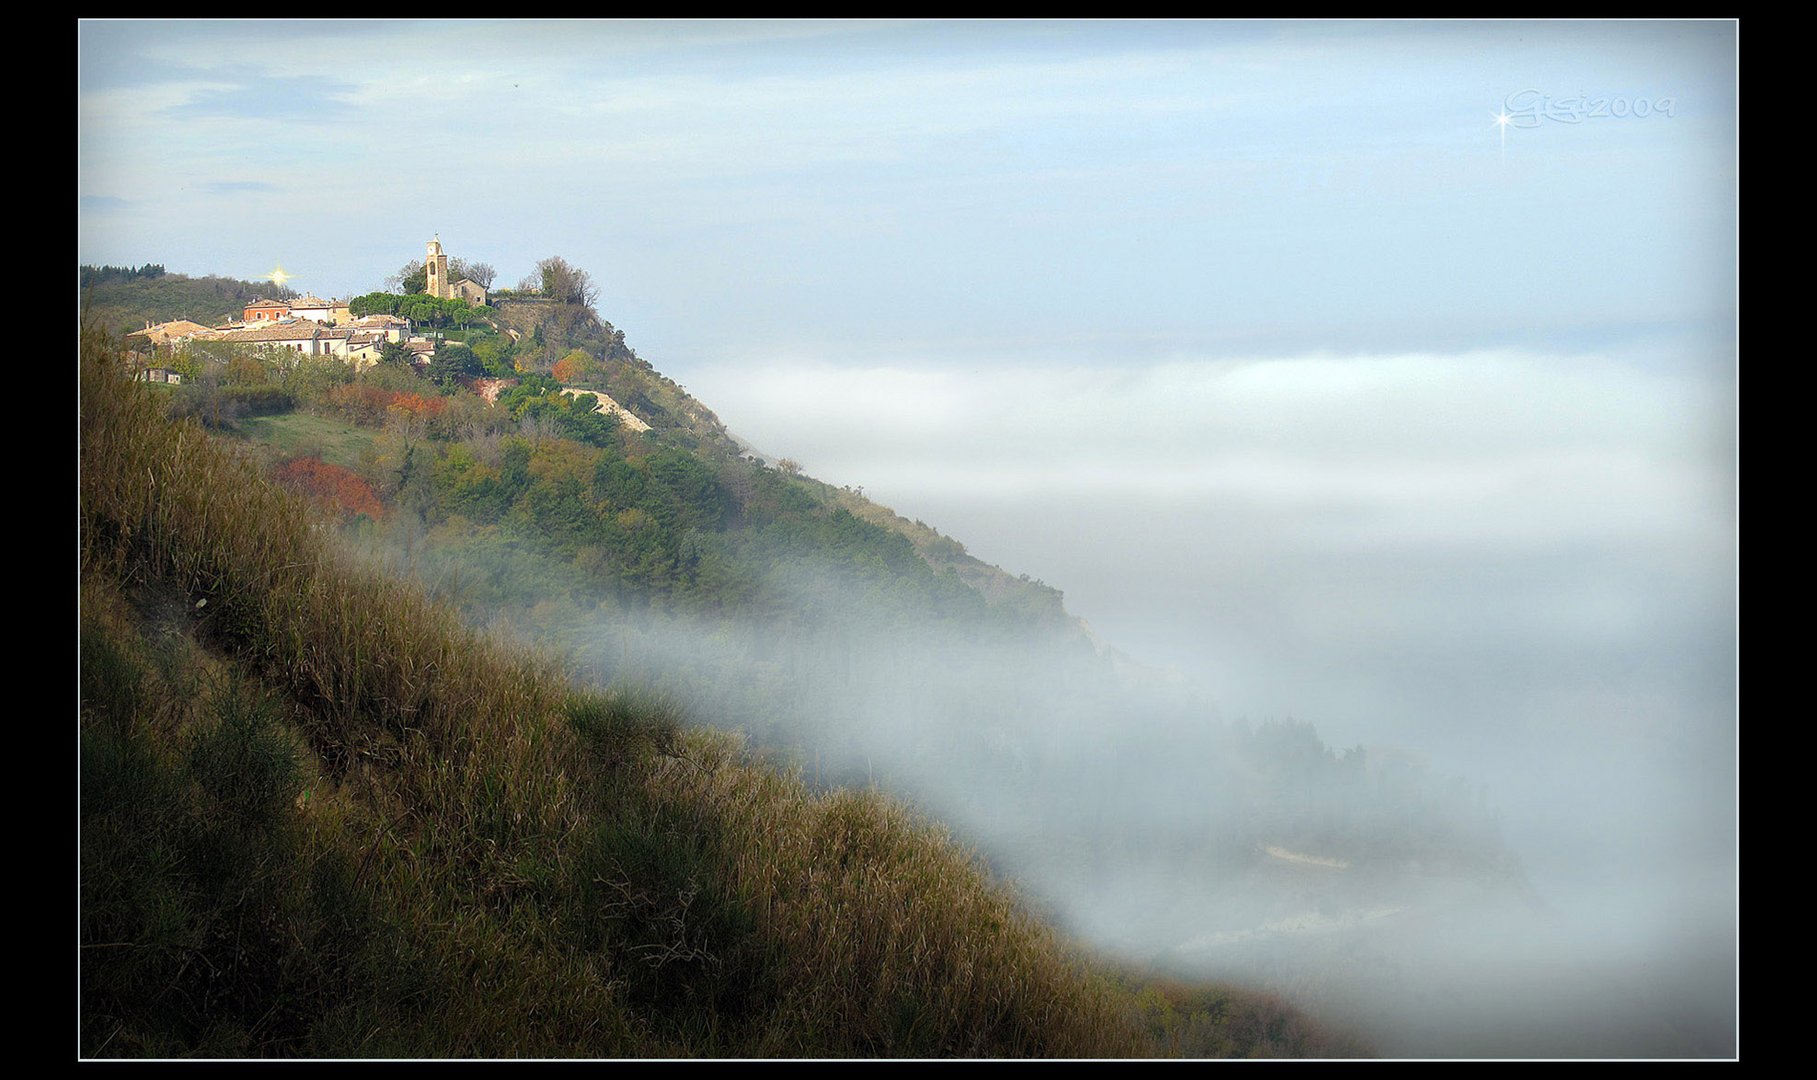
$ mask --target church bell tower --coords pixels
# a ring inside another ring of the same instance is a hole
[[[439,298],[447,298],[452,294],[448,277],[448,257],[444,254],[438,235],[428,243],[426,261],[427,275],[425,289],[427,295]]]

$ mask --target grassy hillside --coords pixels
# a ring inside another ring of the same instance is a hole
[[[418,590],[348,556],[308,505],[268,485],[257,464],[164,415],[162,400],[106,369],[107,345],[86,341],[82,370],[81,1048],[86,1055],[514,1056],[825,1055],[1115,1056],[1146,1053],[1325,1053],[1350,1051],[1273,1002],[1225,991],[1136,990],[1079,959],[942,830],[872,792],[811,793],[799,779],[751,760],[735,737],[686,728],[672,709],[628,693],[584,691],[547,659],[478,635]]]

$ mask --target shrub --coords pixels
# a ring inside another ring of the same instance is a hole
[[[297,457],[279,464],[274,470],[274,476],[286,486],[306,496],[345,520],[362,514],[376,521],[384,517],[384,506],[372,485],[356,472],[324,461],[317,457]]]

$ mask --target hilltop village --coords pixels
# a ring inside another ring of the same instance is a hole
[[[418,333],[410,317],[384,313],[355,314],[349,301],[328,300],[310,294],[286,300],[261,297],[246,305],[237,316],[229,315],[211,326],[184,319],[151,324],[128,335],[127,346],[142,358],[140,377],[149,381],[177,381],[182,376],[154,364],[156,355],[167,355],[192,341],[212,341],[290,351],[306,356],[333,356],[361,368],[379,361],[385,343],[404,346],[421,365],[433,360],[436,344],[431,336]],[[462,301],[474,307],[484,307],[490,297],[485,287],[465,277],[450,282],[449,259],[438,238],[427,243],[424,295],[437,299]]]
[[[408,264],[391,283],[399,290],[344,299],[292,294],[280,285],[276,295],[235,300],[235,309],[204,322],[187,317],[153,321],[124,334],[121,357],[137,381],[179,385],[200,377],[233,376],[236,358],[288,370],[304,360],[344,360],[351,375],[381,365],[409,369],[440,387],[468,389],[489,404],[526,381],[584,411],[598,411],[635,433],[650,430],[652,417],[663,410],[636,388],[655,375],[632,378],[634,412],[604,391],[606,361],[627,361],[648,374],[651,369],[624,345],[622,333],[599,321],[591,306],[595,295],[586,273],[555,257],[543,260],[516,290],[490,291],[491,267],[451,260],[438,238],[428,241],[420,263]],[[149,265],[124,276],[161,279],[163,266]],[[464,275],[470,265],[483,282]]]
[[[556,277],[545,280],[563,290],[561,297],[525,287],[495,298],[485,284],[451,272],[451,261],[438,238],[428,241],[420,268],[404,276],[404,294],[376,293],[344,300],[326,299],[310,294],[280,298],[260,296],[207,324],[184,318],[151,323],[125,335],[123,356],[138,381],[175,384],[187,381],[180,358],[200,353],[220,362],[246,351],[269,360],[327,358],[345,360],[356,373],[385,361],[408,366],[440,383],[448,377],[491,403],[520,382],[510,369],[487,372],[478,366],[470,348],[477,333],[516,343],[523,335],[500,316],[499,306],[508,302],[533,310],[585,292],[569,293],[585,276],[557,258],[538,265],[557,264]],[[565,385],[593,368],[591,356],[576,352],[568,362],[553,365],[554,391],[569,399],[582,398],[632,431],[649,431],[650,423],[594,386]],[[449,353],[445,363],[437,364],[438,350]],[[540,342],[540,327],[525,342]]]

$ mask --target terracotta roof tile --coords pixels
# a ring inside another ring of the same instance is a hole
[[[235,342],[252,342],[314,340],[321,334],[320,324],[304,320],[297,323],[260,326],[225,333],[222,339]]]

